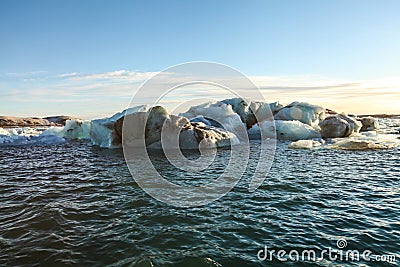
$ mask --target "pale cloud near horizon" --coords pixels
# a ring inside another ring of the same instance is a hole
[[[127,107],[132,97],[143,82],[157,74],[159,72],[145,72],[122,70],[100,73],[84,73],[72,72],[49,76],[47,71],[20,73],[6,73],[7,79],[15,79],[14,83],[25,80],[23,86],[10,85],[5,81],[0,81],[0,94],[4,103],[0,108],[0,115],[39,116],[62,113],[66,115],[78,116],[88,119],[110,115]],[[293,101],[305,101],[341,112],[364,114],[383,113],[400,114],[400,108],[398,104],[400,98],[400,78],[394,77],[372,80],[345,80],[307,74],[306,75],[266,76],[249,76],[250,80],[258,86],[267,102],[279,101],[283,103],[289,103]],[[179,92],[166,98],[164,102],[167,106],[172,107],[201,94],[219,99],[230,97],[227,92],[219,88],[200,87],[185,88]],[[175,83],[177,78],[165,72],[165,77]],[[44,79],[32,81],[32,85],[25,79],[30,78],[34,79],[37,75]]]

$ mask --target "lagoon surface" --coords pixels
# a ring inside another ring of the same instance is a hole
[[[246,174],[236,187],[221,199],[206,206],[193,208],[176,208],[160,202],[147,195],[133,180],[126,165],[121,149],[103,149],[88,145],[85,140],[45,146],[10,146],[0,147],[0,266],[7,266],[180,266],[394,266],[383,262],[370,262],[334,261],[326,258],[318,262],[282,262],[275,258],[273,262],[257,260],[257,252],[267,246],[272,249],[297,250],[312,249],[319,251],[329,248],[338,249],[336,242],[344,238],[347,242],[347,249],[370,250],[375,254],[395,254],[399,262],[400,234],[400,154],[398,149],[362,151],[352,151],[321,149],[311,150],[292,150],[287,148],[288,143],[278,142],[274,162],[266,180],[255,192],[249,193]],[[184,176],[176,175],[162,155],[153,152],[153,162],[162,174],[178,182],[201,183],[222,173],[224,164],[229,155],[229,150],[220,149],[217,154],[217,163],[205,171]],[[257,150],[259,142],[252,142],[252,149]]]

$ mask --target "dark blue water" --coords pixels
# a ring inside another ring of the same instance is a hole
[[[0,266],[195,266],[397,266],[386,262],[350,261],[335,261],[326,258],[318,262],[282,262],[274,257],[273,262],[257,260],[257,252],[267,246],[274,249],[297,250],[312,249],[319,251],[330,247],[337,249],[336,243],[338,239],[346,239],[347,249],[370,250],[375,254],[394,254],[400,262],[400,154],[398,150],[356,152],[332,150],[289,150],[286,143],[278,143],[275,160],[265,183],[253,193],[248,193],[246,177],[230,192],[219,200],[207,206],[194,208],[176,208],[157,201],[144,193],[131,177],[124,160],[122,150],[101,149],[89,146],[82,141],[59,145],[42,146],[0,147]],[[153,155],[153,161],[164,175],[176,180],[189,178],[186,176],[174,176],[174,172],[162,156]],[[203,173],[192,174],[193,183],[200,183],[223,172],[223,164],[219,164]],[[222,150],[218,152],[218,160],[223,163],[230,151]],[[253,150],[257,150],[258,143],[252,143]]]

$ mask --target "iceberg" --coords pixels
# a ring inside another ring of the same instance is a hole
[[[0,128],[0,145],[25,144],[45,144],[60,143],[69,140],[89,139],[93,145],[108,148],[117,148],[122,146],[123,127],[127,130],[126,142],[143,142],[149,148],[168,148],[197,149],[202,146],[208,148],[229,146],[247,142],[248,138],[257,140],[268,138],[289,141],[293,141],[287,147],[309,149],[318,146],[339,149],[359,150],[392,148],[398,146],[399,142],[397,138],[400,131],[400,118],[395,116],[374,118],[369,116],[359,118],[330,111],[321,107],[302,102],[293,102],[285,107],[278,102],[268,103],[247,100],[240,98],[232,98],[219,101],[209,102],[194,106],[178,116],[169,114],[167,110],[161,106],[151,107],[145,105],[129,108],[110,117],[88,121],[84,121],[80,119],[72,119],[68,116],[59,116],[45,118],[54,125],[65,124],[65,126],[43,126],[12,128]],[[18,121],[13,117],[4,118],[5,123],[11,121],[13,126]],[[329,145],[323,145],[324,141],[319,138],[330,138]],[[384,137],[394,135],[394,139]],[[24,118],[24,122],[32,123]]]

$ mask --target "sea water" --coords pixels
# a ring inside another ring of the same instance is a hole
[[[135,182],[128,170],[121,149],[104,149],[93,146],[86,140],[59,143],[11,146],[0,146],[0,266],[9,266],[209,266],[394,266],[383,262],[373,263],[362,260],[356,262],[326,259],[316,262],[283,262],[275,258],[272,262],[258,260],[257,253],[266,246],[271,249],[297,250],[337,248],[337,240],[346,239],[348,249],[369,250],[378,255],[394,254],[399,262],[400,234],[400,154],[398,149],[362,151],[351,151],[324,149],[306,150],[288,149],[288,142],[278,142],[274,163],[264,183],[253,193],[248,192],[248,182],[254,158],[250,159],[249,167],[239,184],[221,199],[206,206],[193,208],[176,208],[160,202],[147,195]],[[151,152],[152,162],[162,175],[174,182],[195,185],[217,177],[223,172],[230,155],[228,148],[217,151],[216,162],[205,171],[192,173],[178,173],[159,152]],[[252,153],[257,153],[260,142],[251,142]],[[186,154],[190,158],[199,156],[194,152]]]

